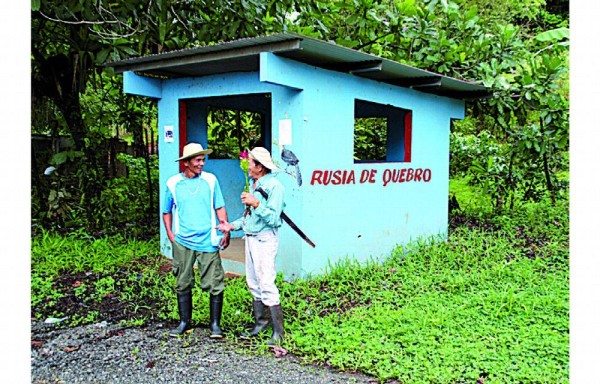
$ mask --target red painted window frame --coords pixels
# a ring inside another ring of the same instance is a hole
[[[183,152],[183,148],[187,143],[187,103],[181,99],[179,102],[179,153],[182,154]],[[184,169],[184,164],[180,160],[179,165],[179,169],[182,173]]]
[[[412,140],[412,111],[407,111],[405,115],[404,122],[404,162],[411,162]]]

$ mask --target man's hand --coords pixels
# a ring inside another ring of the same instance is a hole
[[[175,241],[175,234],[171,231],[167,231],[167,235],[171,243],[174,243]]]
[[[229,246],[230,242],[230,233],[228,232],[224,232],[224,235],[220,242],[219,247],[221,250],[225,249]]]
[[[256,208],[258,207],[260,203],[252,193],[243,192],[241,195],[241,199],[243,204]]]

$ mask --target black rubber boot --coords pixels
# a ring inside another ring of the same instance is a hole
[[[269,322],[269,318],[267,308],[260,300],[253,300],[253,312],[255,321],[255,325],[253,329],[249,332],[245,332],[240,335],[240,337],[245,338],[255,337],[261,332],[268,327]]]
[[[284,333],[284,323],[282,309],[280,304],[269,307],[272,319],[273,333],[271,340],[266,345],[279,345],[283,339]]]
[[[187,291],[177,295],[178,301],[178,307],[180,319],[180,323],[178,327],[170,331],[169,335],[173,337],[177,337],[185,333],[191,332],[192,328],[192,324],[191,320],[192,316],[192,295],[191,291]]]
[[[210,329],[211,331],[210,338],[223,338],[223,333],[219,326],[222,312],[223,300],[223,291],[217,295],[210,295]]]

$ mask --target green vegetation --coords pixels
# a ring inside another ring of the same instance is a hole
[[[360,264],[348,261],[333,265],[325,275],[288,282],[278,277],[285,306],[287,337],[284,347],[309,362],[329,365],[339,370],[362,371],[381,380],[396,379],[406,383],[472,383],[481,378],[488,383],[567,383],[569,354],[569,289],[568,206],[565,200],[554,205],[549,203],[523,204],[512,217],[467,213],[451,232],[447,242],[423,241],[399,247],[383,262]],[[39,319],[69,316],[60,326],[103,321],[120,321],[126,326],[140,326],[159,321],[173,326],[177,320],[173,278],[166,259],[159,255],[157,242],[129,240],[118,236],[97,239],[43,233],[33,238],[32,259],[32,317]],[[251,298],[242,278],[227,279],[223,323],[229,340],[238,345],[236,337],[251,321]],[[202,327],[208,324],[208,295],[196,290],[194,320]],[[265,350],[266,337],[239,347],[254,353]],[[458,193],[462,205],[468,195]]]

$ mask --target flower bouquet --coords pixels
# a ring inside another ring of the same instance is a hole
[[[244,151],[240,152],[240,168],[242,169],[245,179],[245,186],[243,191],[246,192],[250,192],[250,188],[248,175],[249,169],[249,156],[247,151]]]
[[[242,169],[245,179],[245,185],[243,191],[243,192],[250,193],[250,185],[248,176],[249,168],[249,158],[248,151],[244,151],[240,152],[240,168]],[[244,213],[244,217],[251,214],[250,207],[246,205]]]

